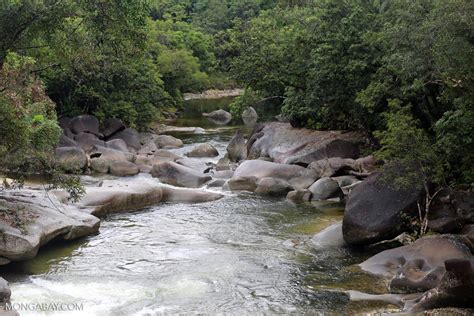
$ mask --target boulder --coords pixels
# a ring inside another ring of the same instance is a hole
[[[207,187],[212,188],[221,188],[225,185],[226,181],[225,179],[215,179],[208,183]]]
[[[360,173],[370,173],[375,171],[375,160],[373,156],[370,156],[362,158],[356,160],[348,158],[345,159],[337,157],[329,158],[315,161],[310,164],[308,168],[313,170],[317,173],[318,177],[331,177],[339,173],[343,174],[347,174],[353,171]]]
[[[216,169],[217,171],[230,170],[231,168],[230,163],[231,165],[231,162],[227,156],[224,157],[220,159],[219,160],[216,165]]]
[[[315,180],[314,172],[308,169],[299,166],[282,164],[259,160],[246,160],[235,170],[234,177],[255,177],[259,179],[270,177],[284,180],[292,184],[291,180],[299,180],[302,178],[307,178],[312,180],[310,181],[305,181],[305,185],[310,186]]]
[[[312,194],[312,200],[318,200],[316,201],[326,200],[337,197],[343,197],[342,191],[336,181],[327,177],[325,177],[318,180],[309,187],[309,190]]]
[[[96,135],[96,136],[100,136],[99,129],[99,123],[98,119],[93,116],[89,115],[82,115],[72,118],[69,122],[69,127],[74,134],[84,133],[88,133]]]
[[[139,171],[141,173],[147,173],[147,174],[151,173],[152,170],[152,166],[148,165],[138,165]]]
[[[137,153],[143,155],[154,155],[157,150],[158,152],[158,148],[153,140],[149,140],[143,145]]]
[[[109,170],[112,175],[119,176],[119,177],[132,176],[138,174],[140,171],[137,165],[131,162],[125,161],[115,161],[110,164],[109,169],[111,170]]]
[[[390,290],[398,292],[408,293],[423,292],[429,290],[438,286],[445,272],[445,261],[453,259],[471,259],[472,255],[470,249],[465,243],[467,239],[454,235],[443,235],[424,237],[419,239],[410,245],[384,251],[374,256],[363,262],[360,266],[363,270],[373,274],[386,277],[390,279]]]
[[[0,304],[8,303],[10,302],[11,292],[8,282],[4,279],[0,277]]]
[[[207,157],[215,157],[219,156],[219,154],[216,148],[209,144],[200,144],[196,146],[195,146],[191,151],[186,154],[188,157],[200,158]]]
[[[182,159],[177,159],[175,162],[181,165],[185,166],[203,174],[208,172],[212,167],[212,163],[211,166],[207,163],[199,159],[193,158],[180,158]]]
[[[234,175],[234,171],[228,170],[223,170],[221,171],[214,171],[210,174],[212,175],[214,179],[230,179]]]
[[[356,159],[359,155],[357,144],[363,141],[363,136],[356,132],[326,131],[318,131],[300,128],[293,128],[289,123],[282,123],[274,122],[266,124],[257,124],[248,142],[249,159],[256,159],[260,157],[268,157],[279,163],[296,164],[306,166],[315,161],[335,157]]]
[[[79,146],[77,142],[72,139],[64,134],[63,133],[60,137],[58,144],[58,147],[75,147]]]
[[[405,231],[407,220],[412,216],[416,216],[417,212],[417,208],[416,204],[423,191],[422,186],[417,183],[408,184],[404,187],[397,187],[389,177],[390,173],[397,174],[403,171],[392,170],[384,173],[377,173],[372,175],[352,190],[347,199],[343,222],[343,227],[344,239],[348,244],[357,245],[365,245],[385,240],[392,239]]]
[[[201,174],[188,167],[178,164],[174,162],[162,162],[154,165],[151,173],[153,177],[158,178],[161,182],[172,185],[177,186],[183,187],[194,188],[200,187],[213,178],[209,176]]]
[[[259,195],[278,196],[286,196],[289,191],[293,190],[293,188],[287,181],[275,178],[267,177],[263,178],[258,182],[257,187],[254,192]]]
[[[154,153],[155,157],[166,158],[170,160],[168,161],[175,161],[182,158],[182,157],[174,153],[167,150],[161,149],[160,149]]]
[[[130,152],[126,152],[100,146],[96,146],[90,155],[91,159],[94,158],[100,158],[98,157],[105,159],[110,162],[117,161],[125,161],[134,162],[136,158],[136,156]]]
[[[65,116],[58,118],[58,123],[60,127],[64,130],[65,129],[69,129],[70,131],[70,123],[72,119],[69,117]]]
[[[169,135],[158,135],[154,140],[155,144],[158,148],[167,149],[179,148],[183,146],[183,142],[181,140]]]
[[[226,149],[229,160],[234,162],[238,162],[247,158],[247,148],[243,134],[241,129],[238,129],[234,137],[230,140],[229,144]]]
[[[115,134],[126,129],[126,127],[123,122],[119,119],[115,118],[109,118],[104,121],[103,126],[102,133],[106,139],[109,138]]]
[[[110,169],[110,166],[111,162],[104,158],[98,157],[100,158],[94,158],[90,159],[90,168],[95,172],[105,174],[109,173]]]
[[[323,249],[339,247],[339,248],[344,246],[345,242],[343,238],[342,229],[342,222],[338,222],[326,228],[312,237],[311,241],[311,245],[318,249]]]
[[[453,203],[456,210],[457,214],[468,222],[474,222],[474,191],[470,190],[471,191],[456,191],[453,195]]]
[[[85,169],[87,165],[87,156],[81,147],[60,147],[55,150],[55,155],[61,168],[67,172],[73,172],[71,173],[79,172]]]
[[[311,200],[311,193],[310,191],[306,189],[307,190],[296,190],[288,192],[287,197],[288,200],[294,203],[296,203],[307,202]]]
[[[85,152],[91,152],[94,148],[96,146],[100,146],[105,147],[105,142],[101,140],[95,135],[94,134],[81,132],[76,135],[75,135],[74,139]]]
[[[209,113],[203,113],[203,116],[208,118],[211,122],[216,123],[214,124],[224,125],[228,124],[232,119],[232,114],[224,110],[220,109]]]
[[[2,233],[2,238],[0,238],[0,257],[5,258],[11,261],[19,261],[31,259],[35,257],[40,247],[45,245],[51,241],[60,239],[67,240],[75,239],[98,232],[100,221],[95,217],[85,213],[73,206],[67,205],[58,200],[55,195],[40,191],[22,189],[11,191],[0,191],[0,212],[2,219],[0,222],[0,230]]]
[[[245,125],[252,126],[256,124],[258,120],[258,115],[256,111],[253,107],[249,107],[243,111],[242,115],[242,119]]]
[[[129,128],[126,129],[116,133],[109,138],[108,140],[121,139],[128,145],[126,146],[135,150],[139,150],[140,149],[142,145],[140,141],[139,133],[136,130]]]
[[[115,140],[110,140],[106,142],[106,147],[112,149],[124,152],[129,152],[129,150],[125,141],[121,139],[113,139]]]
[[[258,178],[251,176],[240,177],[236,177],[234,176],[225,183],[224,188],[228,190],[235,191],[246,191],[253,192],[256,190],[257,186]]]

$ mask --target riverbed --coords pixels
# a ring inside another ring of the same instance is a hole
[[[343,204],[325,203],[295,205],[283,199],[262,198],[248,193],[237,194],[225,192],[226,196],[218,201],[201,204],[161,204],[141,210],[108,216],[103,220],[99,234],[70,243],[54,243],[42,249],[35,259],[1,268],[2,275],[11,283],[12,303],[67,303],[82,304],[84,310],[68,313],[72,315],[149,315],[185,313],[282,314],[347,313],[390,309],[386,306],[349,302],[345,290],[360,290],[375,293],[385,287],[357,269],[354,265],[368,258],[371,253],[344,248],[316,249],[311,245],[311,236],[343,218]],[[198,143],[207,142],[213,144],[222,156],[229,140],[240,125],[238,121],[224,128],[201,119],[200,113],[227,106],[230,99],[217,101],[210,100],[195,107],[190,103],[182,118],[174,123],[178,126],[198,126],[204,128],[204,133],[175,133],[186,145],[175,152],[181,155]],[[44,315],[56,315],[54,311]]]

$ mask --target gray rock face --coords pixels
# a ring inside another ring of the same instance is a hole
[[[39,248],[54,239],[59,239],[70,240],[89,235],[98,231],[99,225],[99,220],[95,217],[85,213],[72,206],[63,204],[53,195],[46,196],[44,191],[23,190],[5,191],[0,192],[0,211],[11,219],[10,224],[0,221],[0,228],[3,238],[0,238],[0,257],[13,261],[19,261],[31,259],[35,257]]]
[[[84,133],[82,132],[74,136],[75,141],[79,144],[79,146],[86,152],[91,152],[94,148],[96,146],[100,146],[105,147],[105,142],[99,139],[96,135],[88,133]]]
[[[154,140],[155,144],[158,148],[165,149],[179,148],[183,146],[183,142],[181,140],[169,135],[158,135]]]
[[[216,148],[209,144],[200,144],[196,146],[187,154],[185,154],[189,157],[199,158],[208,157],[217,157],[219,154]]]
[[[222,125],[228,124],[232,119],[232,114],[224,110],[220,109],[209,113],[203,113],[203,116],[208,118],[208,119],[214,123]]]
[[[129,152],[129,150],[125,141],[121,139],[115,139],[106,142],[106,147],[112,149],[124,152]]]
[[[139,150],[142,146],[138,132],[136,130],[129,128],[114,134],[109,140],[120,139],[122,139],[127,145],[127,147],[132,148],[135,150]]]
[[[325,200],[336,197],[342,197],[343,195],[342,191],[339,186],[337,182],[330,178],[325,177],[318,180],[313,184],[309,188],[309,190],[312,194],[312,200]]]
[[[140,172],[139,168],[136,164],[126,161],[117,161],[111,163],[109,169],[110,167],[110,173],[113,175],[123,177],[129,176],[133,176],[139,173]]]
[[[226,150],[227,151],[227,155],[230,161],[234,162],[238,162],[247,158],[247,148],[244,137],[242,132],[243,131],[239,129],[229,143]]]
[[[307,166],[314,161],[335,157],[346,158],[357,158],[359,154],[356,144],[364,139],[361,135],[352,132],[346,133],[335,131],[319,131],[304,129],[292,128],[290,124],[273,122],[265,125],[257,124],[248,142],[249,159],[255,159],[261,157],[268,157],[279,163],[296,164]]]
[[[116,133],[121,131],[125,129],[126,127],[121,120],[120,120],[116,118],[109,118],[104,121],[102,132],[102,133],[106,139],[110,137]]]
[[[181,187],[194,188],[200,187],[212,179],[212,177],[198,173],[192,169],[176,163],[174,162],[162,162],[154,165],[151,173],[153,177],[158,178],[161,182],[172,185]]]
[[[99,136],[99,121],[94,116],[88,115],[82,115],[72,118],[69,122],[69,127],[74,134],[85,133],[90,133]]]
[[[293,190],[293,188],[287,181],[275,178],[268,177],[266,178],[262,178],[258,183],[256,190],[254,191],[256,194],[272,196],[286,196],[289,191]]]
[[[455,235],[444,235],[438,236],[423,237],[410,245],[384,251],[368,259],[360,265],[362,269],[370,273],[386,277],[391,279],[390,284],[391,291],[395,291],[407,293],[422,292],[429,290],[438,286],[445,272],[445,261],[455,259],[472,259],[472,255],[470,249],[464,242],[463,238]]]
[[[413,215],[417,212],[416,202],[422,193],[421,187],[414,184],[405,188],[396,188],[386,177],[379,173],[371,176],[352,190],[347,199],[343,223],[344,238],[347,243],[357,245],[365,245],[385,240],[393,239],[405,230],[406,222],[408,216]]]
[[[326,228],[320,232],[315,235],[311,240],[311,245],[318,249],[325,249],[329,248],[344,247],[345,243],[342,232],[342,222],[338,222]]]
[[[65,171],[70,172],[77,172],[82,170],[86,167],[87,163],[87,156],[83,150],[79,147],[60,147],[56,149],[55,154],[59,164]]]

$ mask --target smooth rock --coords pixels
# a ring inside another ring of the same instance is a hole
[[[203,113],[203,116],[208,118],[208,119],[214,123],[222,125],[228,124],[232,119],[232,114],[224,110],[220,109],[209,113]]]
[[[124,140],[120,139],[114,139],[106,142],[106,147],[112,149],[128,153],[129,151],[127,144]]]
[[[247,158],[247,148],[243,134],[241,129],[239,129],[234,136],[230,141],[229,144],[226,149],[228,159],[233,162],[238,162]]]
[[[81,172],[87,165],[87,156],[82,148],[78,147],[60,147],[55,150],[55,155],[61,168],[67,172],[73,172],[71,173]]]
[[[150,140],[146,142],[137,153],[139,154],[146,155],[154,155],[157,150],[158,152],[158,148],[153,140]]]
[[[228,190],[235,191],[246,191],[253,192],[256,190],[257,186],[258,178],[250,176],[246,177],[236,177],[234,176],[225,183],[224,188]]]
[[[254,192],[259,195],[280,196],[286,196],[289,191],[293,190],[293,188],[287,181],[275,178],[268,177],[260,179]]]
[[[311,195],[312,195],[311,191],[307,190],[296,190],[288,192],[287,197],[288,200],[294,203],[298,203],[310,201],[311,199]]]
[[[135,150],[139,150],[140,149],[142,145],[140,139],[139,134],[136,130],[129,128],[125,129],[125,130],[118,132],[111,136],[108,140],[121,139],[128,145],[126,146]]]
[[[96,136],[100,136],[99,129],[99,123],[98,119],[91,115],[81,115],[73,118],[69,121],[69,127],[74,134],[85,133],[90,133],[96,135]]]
[[[109,138],[115,134],[126,129],[126,127],[123,122],[119,119],[115,118],[107,118],[104,122],[102,132],[105,138]]]
[[[113,175],[122,177],[129,176],[133,176],[139,173],[140,171],[137,165],[131,162],[125,161],[115,161],[110,164],[110,173]]]
[[[180,159],[177,159],[175,162],[179,164],[187,167],[193,169],[193,170],[203,174],[207,172],[212,166],[202,160],[194,158],[184,158]]]
[[[179,148],[183,146],[183,142],[181,140],[169,135],[159,135],[154,139],[155,145],[159,148],[164,149],[168,149]]]
[[[197,172],[192,169],[176,163],[174,162],[162,162],[154,165],[151,173],[153,177],[158,178],[161,182],[172,185],[177,186],[183,187],[194,188],[200,187],[213,178],[209,176],[201,174]]]
[[[100,146],[105,147],[105,142],[101,140],[95,135],[94,134],[81,132],[76,135],[75,136],[75,140],[83,150],[87,153],[92,151],[95,147],[96,146]]]
[[[175,161],[184,157],[182,157],[174,153],[167,150],[161,149],[160,149],[154,153],[155,157],[169,158],[169,161]]]
[[[256,111],[253,107],[249,107],[243,111],[242,115],[242,119],[245,125],[250,126],[252,126],[256,124],[258,120],[258,115]]]
[[[329,248],[344,247],[345,243],[342,232],[342,222],[338,222],[326,228],[312,237],[311,242],[312,246],[318,249],[325,249]]]
[[[209,144],[200,144],[196,146],[195,146],[191,151],[186,154],[188,157],[200,158],[207,157],[215,157],[219,156],[219,154],[216,148]]]
[[[337,197],[342,197],[343,193],[336,181],[327,177],[325,177],[318,180],[309,187],[309,190],[312,194],[312,200],[326,200]]]
[[[76,147],[80,145],[75,141],[69,137],[64,134],[61,134],[58,144],[58,147]]]

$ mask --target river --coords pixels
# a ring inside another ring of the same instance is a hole
[[[315,204],[295,205],[283,199],[262,198],[247,193],[235,194],[226,193],[226,197],[218,201],[201,204],[161,204],[143,210],[107,216],[102,222],[100,234],[69,243],[58,242],[43,248],[35,260],[12,264],[0,272],[11,284],[13,303],[81,303],[84,309],[67,315],[149,315],[185,313],[284,314],[347,313],[369,311],[381,306],[367,303],[351,304],[343,291],[349,289],[377,291],[376,282],[353,267],[371,254],[343,248],[323,250],[313,249],[310,240],[313,234],[342,218],[342,206],[335,204]],[[200,112],[227,105],[214,101],[202,102],[199,108],[188,109],[176,124],[182,126],[202,126],[207,132],[200,134],[179,134],[185,145],[178,153],[186,152],[196,143],[209,142],[217,147],[222,155],[237,126],[217,127],[200,118]],[[43,315],[56,315],[51,311]]]

